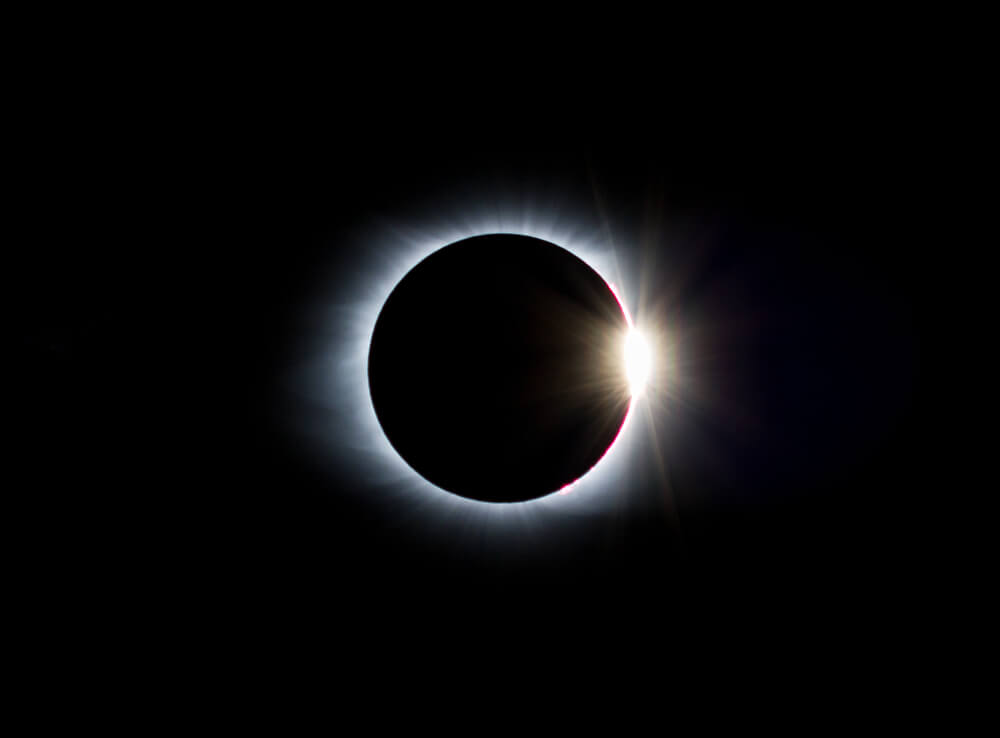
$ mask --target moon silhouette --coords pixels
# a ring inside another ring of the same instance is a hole
[[[614,441],[628,413],[631,393],[623,355],[629,320],[605,279],[572,253],[547,241],[522,235],[496,234],[467,238],[440,249],[416,265],[391,292],[376,321],[369,350],[368,375],[372,402],[379,422],[391,445],[416,472],[442,489],[470,499],[499,503],[531,500],[567,487],[595,465]]]

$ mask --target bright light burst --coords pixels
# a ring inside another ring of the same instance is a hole
[[[633,398],[641,395],[650,377],[652,366],[652,360],[650,348],[647,340],[637,328],[631,327],[626,335],[624,353],[627,377]]]

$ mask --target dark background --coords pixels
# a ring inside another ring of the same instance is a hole
[[[497,632],[568,641],[581,636],[672,640],[666,621],[680,615],[731,633],[758,617],[790,632],[899,633],[899,605],[925,574],[934,546],[923,526],[934,483],[926,368],[929,270],[924,229],[926,160],[913,125],[913,81],[876,42],[859,58],[836,47],[714,65],[695,55],[680,67],[652,54],[616,63],[518,55],[515,62],[481,64],[469,49],[410,64],[411,54],[381,60],[341,50],[319,59],[158,56],[141,64],[53,65],[22,106],[21,185],[12,205],[25,219],[6,275],[18,300],[17,382],[13,385],[20,490],[7,518],[38,621],[62,630],[67,607],[76,613],[64,642],[130,639],[243,646],[326,638],[359,653],[381,638],[461,649]],[[579,208],[603,208],[625,263],[651,287],[670,285],[673,318],[699,324],[699,362],[688,368],[718,399],[711,409],[689,407],[657,420],[659,453],[670,460],[667,476],[644,466],[613,512],[583,520],[554,546],[494,562],[400,532],[363,499],[363,472],[310,464],[290,442],[276,389],[306,296],[359,258],[339,244],[381,212],[411,212],[484,179],[502,190],[563,190]],[[688,236],[681,247],[666,237],[675,226]]]

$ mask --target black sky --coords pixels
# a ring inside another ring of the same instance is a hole
[[[714,612],[749,612],[804,601],[829,614],[890,604],[903,583],[917,579],[925,539],[913,528],[929,497],[927,420],[923,415],[927,267],[916,208],[923,185],[900,89],[886,74],[825,63],[786,71],[687,75],[621,70],[610,80],[573,66],[528,80],[520,68],[482,80],[470,72],[443,78],[431,69],[365,77],[341,67],[314,77],[233,62],[175,77],[168,66],[89,88],[69,72],[58,77],[56,111],[39,119],[21,196],[31,223],[8,277],[27,286],[16,398],[26,480],[12,505],[37,590],[87,612],[134,608],[183,630],[203,620],[231,633],[345,628],[364,633],[398,622],[457,623],[465,629],[526,629],[553,621],[627,622],[652,632],[661,614],[718,604]],[[635,452],[647,460],[609,513],[568,524],[551,543],[491,562],[403,530],[364,500],[364,470],[336,466],[322,470],[296,450],[277,399],[307,298],[357,267],[351,236],[388,212],[401,221],[479,191],[560,193],[574,207],[606,216],[624,264],[653,294],[670,293],[672,319],[691,328],[699,354],[689,370],[710,392],[713,411],[691,406],[656,419],[657,441],[643,440]],[[650,461],[657,452],[670,460],[665,473]]]

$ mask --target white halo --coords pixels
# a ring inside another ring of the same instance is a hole
[[[618,267],[610,239],[593,239],[600,227],[584,228],[579,217],[575,228],[567,225],[557,208],[547,216],[494,206],[484,215],[456,221],[427,223],[409,230],[385,225],[358,233],[354,243],[338,244],[338,248],[356,247],[360,255],[354,274],[341,267],[307,315],[311,324],[303,329],[316,331],[285,388],[307,407],[289,429],[321,465],[331,465],[342,475],[345,469],[363,479],[369,495],[380,495],[378,502],[403,506],[426,522],[441,524],[457,519],[467,522],[520,521],[523,525],[542,526],[567,513],[597,512],[613,504],[624,487],[635,424],[632,419],[637,398],[633,399],[618,435],[603,457],[577,481],[557,492],[525,502],[493,503],[470,500],[443,490],[423,478],[401,458],[384,434],[372,407],[367,377],[367,357],[374,324],[389,293],[416,264],[445,245],[473,236],[502,233],[530,236],[549,241],[570,251],[599,273],[620,302],[630,327],[632,320],[617,275]]]

